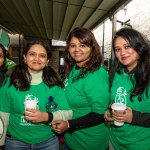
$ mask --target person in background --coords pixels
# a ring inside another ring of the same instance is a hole
[[[17,64],[10,59],[10,57],[8,60],[9,54],[8,52],[2,44],[0,44],[0,87],[1,87],[3,83],[11,74],[13,70],[15,65]]]
[[[73,116],[72,120],[64,121],[60,121],[62,120],[52,122],[52,125],[55,132],[60,133],[65,131],[65,141],[69,149],[80,150],[105,150],[108,146],[108,130],[104,123],[104,114],[109,104],[109,86],[108,73],[102,65],[102,57],[100,53],[100,49],[98,44],[92,32],[88,29],[80,27],[76,27],[69,35],[67,41],[67,45],[65,53],[66,58],[65,59],[65,70],[63,76],[65,80],[65,91],[68,103],[73,112]]]
[[[6,77],[5,76],[5,75],[7,71],[6,58],[6,51],[3,45],[1,43],[0,46],[0,87],[1,87]]]
[[[0,44],[0,89],[2,85],[6,78],[7,67],[6,62],[6,50],[2,44]],[[0,149],[0,150],[3,149],[4,149],[3,143],[2,145],[0,141],[0,146],[1,144]]]
[[[46,43],[40,40],[35,40],[28,43],[26,48],[23,52],[24,59],[24,63],[17,65],[11,76],[8,79],[1,89],[0,93],[1,97],[0,102],[0,114],[2,118],[9,118],[9,120],[6,138],[5,146],[5,150],[20,150],[24,149],[28,150],[32,150],[36,149],[41,150],[59,150],[59,144],[57,136],[53,132],[49,123],[53,120],[57,119],[57,118],[61,119],[65,118],[66,120],[71,118],[71,115],[67,115],[70,110],[65,95],[63,82],[59,79],[57,75],[54,71],[48,64],[51,55],[49,47]],[[47,113],[46,106],[50,95],[53,97],[55,102],[58,104],[58,108],[60,111],[56,112],[56,117],[54,113]],[[33,100],[38,100],[38,104],[37,109],[29,109],[28,108],[26,112],[24,106],[24,101],[28,99]],[[60,114],[61,109],[63,114]],[[63,109],[66,113],[63,113]]]
[[[8,69],[7,56],[7,52],[5,48],[1,43],[0,46],[0,89],[1,87],[4,82],[9,76],[11,73],[13,69],[13,68],[12,66],[10,70],[9,68],[9,72]],[[4,149],[4,145],[1,143],[4,143],[3,140],[0,140],[0,146],[1,144],[0,149],[0,150],[3,149]],[[5,122],[9,121],[5,118],[7,120]]]
[[[113,47],[115,55],[114,65],[111,67],[110,72],[111,90],[110,88],[111,100],[115,102],[127,104],[127,108],[124,112],[116,111],[112,111],[113,118],[111,115],[111,113],[108,109],[105,114],[105,119],[109,122],[113,122],[114,119],[119,122],[124,122],[124,126],[117,127],[114,125],[110,125],[110,137],[113,147],[117,150],[149,150],[150,148],[150,128],[146,128],[150,126],[150,68],[150,46],[148,41],[141,33],[134,29],[127,28],[123,28],[116,32],[113,41]]]

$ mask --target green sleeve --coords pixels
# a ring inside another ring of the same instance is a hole
[[[10,113],[11,107],[11,103],[10,99],[11,99],[9,95],[9,78],[6,83],[1,87],[0,92],[0,111],[3,112]]]

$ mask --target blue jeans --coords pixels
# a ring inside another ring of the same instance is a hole
[[[59,150],[59,142],[57,137],[56,136],[52,138],[44,142],[43,142],[36,144],[29,144],[16,140],[15,140],[12,138],[6,137],[5,148],[5,150]]]
[[[61,144],[61,149],[64,150],[71,150],[65,143],[63,144]]]

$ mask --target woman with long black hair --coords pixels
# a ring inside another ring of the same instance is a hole
[[[5,145],[5,150],[20,150],[24,149],[29,150],[33,149],[46,150],[59,150],[59,142],[57,137],[51,129],[51,125],[49,123],[57,118],[62,119],[68,115],[64,115],[70,112],[70,109],[67,102],[64,91],[63,87],[64,87],[63,83],[54,71],[48,64],[51,54],[48,44],[41,40],[35,40],[30,42],[29,42],[23,52],[24,62],[16,66],[12,74],[1,88],[0,109],[0,114],[3,118],[7,117],[9,121],[8,126]],[[58,105],[58,111],[51,113],[52,112],[47,113],[46,105],[48,102],[51,95],[54,99],[54,100]],[[32,101],[36,99],[38,103],[36,109],[31,109],[25,110],[24,102],[29,100]],[[71,118],[71,115],[68,116],[67,119]],[[54,113],[57,115],[55,117]],[[62,109],[63,114],[61,112]]]
[[[110,135],[112,144],[116,150],[148,150],[150,149],[150,128],[146,128],[150,126],[150,47],[149,42],[141,33],[134,29],[127,28],[123,28],[116,32],[113,41],[113,46],[115,57],[114,64],[110,70],[110,85],[111,101],[117,103],[121,103],[126,104],[127,108],[125,111],[112,111],[114,117],[111,117],[108,109],[105,114],[105,119],[108,121],[113,121],[114,119],[118,122],[124,122],[124,126],[117,127],[114,125],[110,126]]]
[[[102,64],[102,57],[100,52],[100,48],[93,34],[89,29],[81,27],[75,27],[70,33],[67,39],[67,45],[65,53],[65,70],[63,76],[65,80],[65,91],[68,103],[70,107],[73,111],[73,119],[67,122],[63,121],[58,121],[52,122],[54,131],[60,133],[66,130],[65,139],[66,143],[70,149],[79,150],[105,150],[108,146],[108,130],[105,125],[104,114],[109,104],[109,87],[108,72]]]
[[[6,58],[6,50],[2,44],[0,44],[0,88],[3,83],[5,79],[5,75],[7,71]]]

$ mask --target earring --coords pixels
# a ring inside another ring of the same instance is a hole
[[[46,66],[48,66],[49,62],[49,61],[48,59]]]

